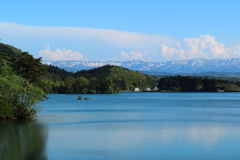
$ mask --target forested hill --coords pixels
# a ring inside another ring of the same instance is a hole
[[[48,68],[48,72],[52,75],[59,76],[64,82],[64,84],[54,89],[54,92],[63,93],[117,93],[121,90],[134,90],[134,88],[139,88],[143,90],[147,87],[153,87],[157,85],[157,79],[151,76],[140,73],[124,68],[116,66],[108,65],[93,69],[87,70],[82,70],[75,73],[69,72],[54,66],[50,65]]]
[[[66,78],[72,76],[70,77],[75,77],[75,74],[72,72],[67,71],[63,69],[60,69],[59,67],[51,65],[47,66],[46,64],[47,68],[47,70],[50,76],[59,77],[56,79],[60,80],[65,81]]]
[[[19,49],[13,46],[6,44],[0,43],[0,53],[3,53],[12,58],[15,57],[20,54],[23,53],[22,50]]]

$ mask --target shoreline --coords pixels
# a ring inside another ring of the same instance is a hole
[[[180,93],[188,92],[195,93],[205,93],[203,92],[207,93],[209,92],[216,93],[223,93],[236,92],[240,92],[240,91],[226,91],[222,92],[214,91],[174,91],[168,90],[154,91],[127,91],[121,90],[123,91],[119,91],[119,93],[133,93],[148,92],[156,92],[171,93],[169,92]]]

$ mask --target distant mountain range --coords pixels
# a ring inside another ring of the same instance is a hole
[[[205,73],[214,74],[218,74],[220,73],[225,75],[229,75],[236,76],[236,73],[240,77],[240,58],[233,58],[231,59],[217,59],[213,60],[201,59],[181,60],[175,61],[169,61],[164,63],[152,62],[146,62],[138,60],[132,61],[110,61],[106,62],[90,61],[43,61],[44,64],[57,66],[68,71],[74,72],[85,69],[90,69],[100,67],[108,64],[111,65],[119,66],[133,70],[142,72],[147,74],[156,75],[161,75],[184,74],[201,74]]]

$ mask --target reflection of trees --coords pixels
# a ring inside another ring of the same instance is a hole
[[[46,160],[47,156],[45,148],[47,139],[48,131],[47,133],[47,128],[40,123],[35,120],[30,119],[26,119],[24,120],[1,120],[0,123],[0,159],[3,160],[25,159],[38,160]]]

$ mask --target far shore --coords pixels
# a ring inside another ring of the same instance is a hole
[[[134,93],[143,92],[177,92],[175,93],[182,92],[197,92],[195,93],[204,92],[214,92],[218,93],[233,92],[240,92],[240,91],[220,91],[222,92],[214,91],[177,91],[167,90],[153,91],[136,91],[126,90],[122,90],[118,92],[121,93],[130,93],[130,92]]]

